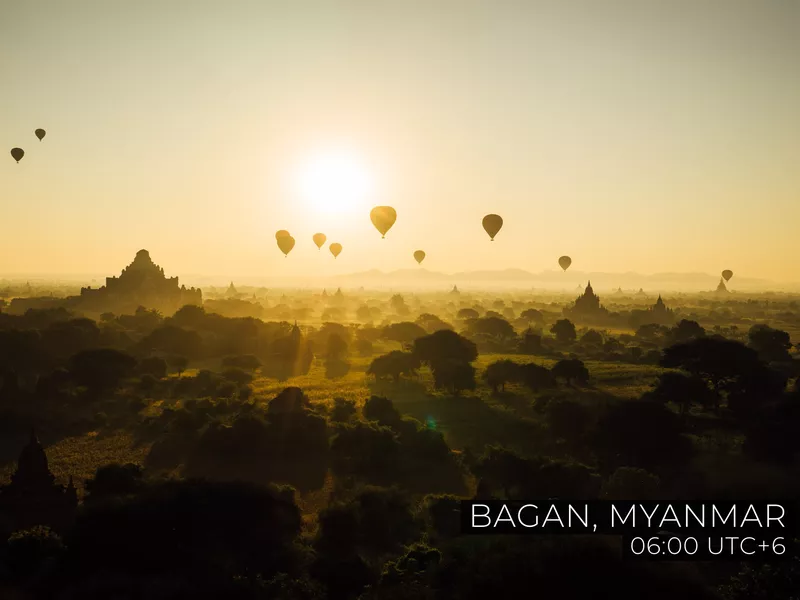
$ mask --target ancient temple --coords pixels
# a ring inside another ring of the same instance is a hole
[[[231,281],[229,286],[226,292],[226,296],[229,297],[233,297],[237,296],[238,292],[235,287],[232,281]]]
[[[723,279],[721,278],[719,283],[716,289],[716,293],[723,294],[725,294],[730,293],[725,284]]]
[[[660,294],[659,295],[657,301],[653,306],[649,308],[649,322],[666,325],[670,325],[674,323],[675,319],[674,311],[666,306]]]
[[[11,531],[27,529],[39,525],[48,526],[56,531],[62,531],[71,524],[78,504],[77,492],[71,477],[67,486],[56,484],[54,475],[50,472],[46,454],[35,433],[31,431],[29,442],[22,450],[19,457],[16,470],[11,477],[11,483],[0,488],[0,514],[3,518],[3,525]]]
[[[589,280],[584,291],[576,300],[573,306],[564,309],[565,316],[580,319],[592,319],[601,318],[607,316],[608,312],[600,303],[600,298],[594,292]]]
[[[460,292],[457,287],[457,285],[454,285],[453,289],[450,292],[450,294],[460,294]]]
[[[147,250],[139,250],[132,263],[123,269],[119,277],[106,277],[106,285],[98,289],[82,288],[80,299],[83,308],[115,312],[131,312],[140,306],[161,311],[165,314],[172,314],[186,304],[202,305],[202,293],[200,289],[188,288],[179,285],[178,277],[166,278],[163,269],[153,262]]]

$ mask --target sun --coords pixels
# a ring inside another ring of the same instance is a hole
[[[364,208],[373,192],[374,182],[369,167],[355,154],[344,151],[332,151],[318,154],[300,165],[296,173],[296,186],[299,193],[308,204],[309,210],[316,214],[330,216],[350,214]]]

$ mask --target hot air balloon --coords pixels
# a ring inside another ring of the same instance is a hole
[[[290,233],[288,231],[284,230],[280,230],[275,233],[276,240],[280,239],[282,237],[290,237]]]
[[[722,271],[722,276],[725,280],[726,282],[730,280],[733,276],[733,272],[730,270],[725,269],[727,270]]]
[[[295,244],[295,239],[291,236],[287,234],[276,238],[278,246],[283,253],[288,257],[288,253],[292,250]]]
[[[490,241],[494,241],[494,238],[503,226],[503,219],[498,215],[493,214],[489,214],[484,217],[482,221],[483,226],[484,230],[488,233],[490,237]]]
[[[35,134],[36,136],[39,140],[40,141],[45,137],[46,133],[47,132],[43,129],[40,128],[35,130]]]
[[[416,261],[420,264],[421,264],[424,259],[426,255],[425,251],[420,250],[416,250],[413,255]]]
[[[22,159],[24,155],[24,151],[20,148],[13,148],[10,153],[17,163]]]
[[[342,250],[342,245],[338,243],[334,243],[329,246],[329,248],[331,253],[333,254],[334,258],[338,257]]]
[[[569,256],[562,256],[558,259],[558,263],[565,272],[568,269],[571,264],[572,260]]]
[[[317,233],[313,235],[313,240],[315,244],[320,250],[322,246],[323,246],[326,240],[327,239],[325,234],[321,233]]]
[[[397,215],[395,209],[389,206],[378,206],[373,208],[370,214],[370,218],[373,224],[382,235],[385,239],[385,235],[393,225],[395,223]]]

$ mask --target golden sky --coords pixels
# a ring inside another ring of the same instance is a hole
[[[0,0],[0,171],[3,234],[0,238],[0,273],[117,273],[144,247],[169,274],[269,275],[343,273],[372,269],[416,268],[413,251],[426,250],[425,268],[447,272],[490,268],[558,269],[557,257],[569,254],[577,271],[733,271],[740,276],[796,281],[800,257],[800,3],[789,0],[536,1],[402,0],[120,1]],[[394,205],[399,219],[384,241],[368,220],[373,205]],[[315,199],[303,195],[318,159],[347,173],[315,187]],[[345,248],[337,260],[314,246],[310,237],[319,230]],[[506,224],[493,243],[482,230],[481,219],[486,213],[500,213]],[[286,260],[276,246],[274,232],[287,228],[298,242]],[[19,145],[27,154],[18,165],[7,152]],[[41,144],[32,133],[40,126],[48,131]]]

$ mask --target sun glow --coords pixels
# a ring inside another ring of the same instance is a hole
[[[355,155],[344,152],[330,152],[324,154],[320,154],[301,166],[296,172],[296,186],[299,193],[309,205],[309,209],[314,213],[330,216],[353,213],[365,207],[373,191],[374,183],[369,170]]]

